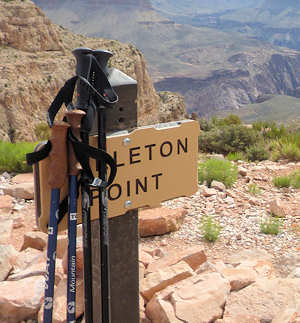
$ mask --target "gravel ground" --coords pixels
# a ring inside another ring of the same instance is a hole
[[[198,190],[193,196],[180,198],[162,203],[162,206],[170,208],[185,208],[188,213],[180,230],[166,235],[140,239],[141,246],[160,247],[166,252],[170,249],[183,249],[195,245],[203,245],[209,259],[220,259],[224,261],[234,254],[246,250],[263,249],[271,256],[277,275],[286,278],[296,267],[300,267],[300,190],[291,188],[285,189],[278,189],[271,183],[274,176],[283,175],[300,168],[300,163],[288,163],[283,161],[279,163],[266,161],[256,164],[252,163],[238,162],[238,165],[246,171],[246,175],[240,177],[233,187],[224,191],[216,191],[216,194],[209,197],[203,195],[204,187],[200,185]],[[275,199],[279,199],[282,203],[287,215],[282,219],[283,223],[280,233],[276,235],[265,234],[261,232],[260,223],[264,217],[270,215],[270,202]],[[214,243],[205,242],[200,226],[202,217],[209,214],[223,227],[218,240]],[[255,184],[261,194],[249,194],[249,183]]]

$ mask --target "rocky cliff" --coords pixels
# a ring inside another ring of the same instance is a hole
[[[299,97],[300,77],[300,53],[290,50],[273,53],[258,53],[254,54],[246,53],[240,53],[232,56],[228,59],[233,66],[233,70],[215,70],[209,77],[203,78],[169,78],[156,83],[155,85],[157,90],[161,90],[165,88],[181,93],[184,97],[185,101],[189,107],[189,111],[197,112],[199,116],[207,116],[215,114],[218,110],[231,109],[238,109],[245,104],[254,103],[271,94],[282,94]]]
[[[124,44],[117,41],[83,37],[83,36],[73,34],[67,30],[52,23],[34,3],[30,1],[15,0],[11,2],[0,1],[0,126],[0,139],[11,140],[35,140],[34,129],[37,123],[45,121],[46,111],[60,88],[66,80],[75,74],[75,59],[71,52],[74,48],[82,46],[97,49],[106,49],[112,51],[114,55],[110,61],[113,66],[121,70],[138,81],[138,116],[140,125],[155,123],[160,120],[159,110],[163,103],[155,91],[150,77],[147,71],[146,62],[143,55],[132,45]],[[177,115],[177,119],[183,117]]]
[[[120,5],[132,7],[137,8],[151,8],[151,0],[85,0],[87,1],[82,1],[80,2],[85,4],[83,5],[95,7],[100,7],[104,5]],[[71,6],[71,4],[75,1],[63,0],[36,0],[35,2],[39,7],[44,8],[48,7],[49,8],[53,8],[64,4],[69,2]]]

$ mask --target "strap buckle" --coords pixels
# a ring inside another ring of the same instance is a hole
[[[90,187],[100,188],[105,189],[107,186],[107,182],[100,179],[100,178],[97,177],[93,179],[92,183],[89,184]]]

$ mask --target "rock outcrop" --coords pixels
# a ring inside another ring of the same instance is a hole
[[[181,77],[167,78],[154,84],[157,90],[162,90],[166,88],[183,95],[190,112],[192,111],[197,112],[199,116],[207,116],[212,115],[219,110],[234,109],[238,109],[243,105],[258,102],[262,97],[272,94],[282,94],[299,97],[300,76],[300,53],[290,50],[286,50],[286,52],[275,52],[250,54],[245,52],[231,56],[228,61],[232,64],[232,70],[216,70],[208,78],[195,78]]]
[[[87,6],[100,7],[104,5],[117,5],[128,6],[136,8],[152,8],[151,1],[149,0],[88,0],[83,3]],[[36,0],[35,3],[39,6],[43,8],[44,7],[53,8],[58,6],[69,2],[71,3],[71,1],[51,0],[50,1],[46,0]]]
[[[138,81],[138,119],[139,125],[151,124],[159,121],[160,98],[155,91],[152,81],[148,73],[144,56],[133,45],[111,40],[91,38],[73,34],[62,27],[52,24],[42,11],[29,0],[25,1],[16,0],[11,2],[0,1],[0,54],[1,58],[0,79],[0,139],[15,141],[25,140],[29,141],[36,139],[34,132],[36,124],[46,121],[46,111],[60,88],[66,80],[75,74],[75,58],[72,54],[73,49],[79,47],[85,47],[110,50],[114,55],[110,61],[112,65]]]

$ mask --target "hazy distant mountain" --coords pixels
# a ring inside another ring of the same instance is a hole
[[[252,8],[257,6],[263,0],[152,0],[153,6],[160,11],[165,13],[179,15],[186,15],[190,14],[194,15],[197,14],[207,14],[226,11],[227,10],[232,10],[242,8]]]
[[[211,115],[220,110],[239,109],[244,105],[254,103],[262,97],[279,94],[300,97],[300,53],[282,48],[278,48],[272,45],[289,45],[293,48],[300,48],[300,32],[291,28],[273,28],[271,22],[284,17],[298,24],[291,17],[298,14],[297,7],[292,0],[287,1],[292,7],[282,9],[282,4],[275,5],[277,1],[252,0],[180,0],[141,0],[51,0],[35,0],[54,22],[70,29],[75,32],[95,37],[102,37],[134,44],[143,52],[150,66],[151,75],[158,90],[178,92],[184,96],[189,112],[195,111],[200,115]]]

